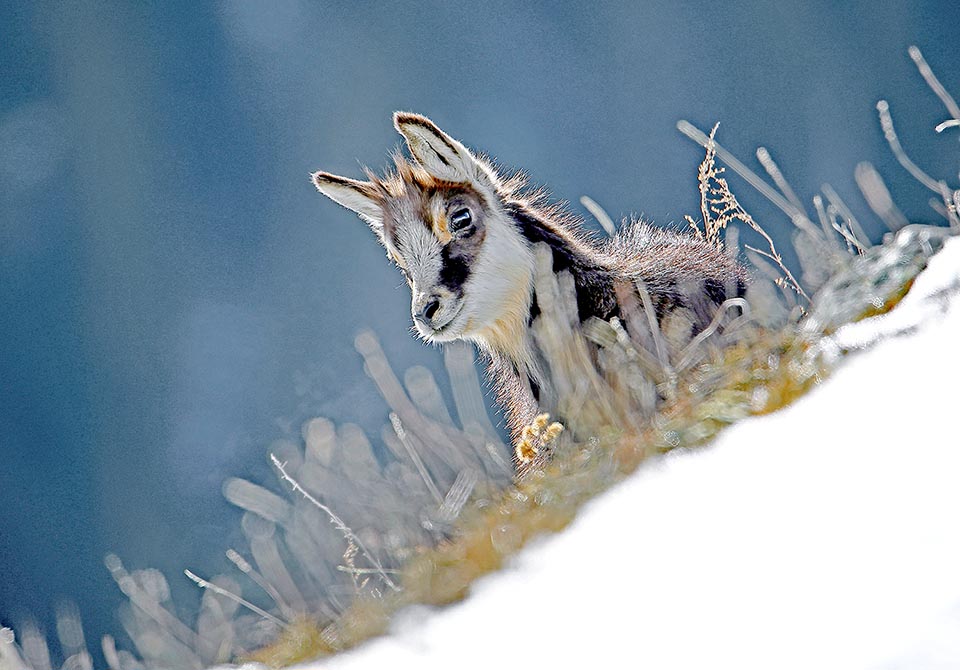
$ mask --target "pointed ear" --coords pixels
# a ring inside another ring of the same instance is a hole
[[[312,174],[311,178],[314,184],[320,192],[339,204],[355,212],[370,224],[379,235],[382,231],[383,223],[383,212],[373,184],[318,171]]]
[[[414,113],[396,112],[394,116],[394,124],[399,133],[403,135],[414,159],[431,175],[444,181],[478,183],[491,187],[493,179],[487,168],[460,143],[445,133],[426,117]]]

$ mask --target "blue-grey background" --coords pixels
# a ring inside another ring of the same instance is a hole
[[[640,212],[663,225],[697,213],[696,169],[703,151],[677,133],[674,122],[683,117],[705,128],[720,120],[720,140],[749,163],[758,144],[767,146],[805,199],[829,181],[879,237],[852,179],[856,162],[869,159],[884,173],[901,207],[915,220],[934,220],[923,189],[903,174],[884,145],[873,105],[888,97],[905,145],[933,175],[957,176],[956,130],[939,137],[931,130],[946,114],[906,56],[907,45],[918,43],[948,88],[960,95],[960,54],[957,50],[957,2],[548,3],[475,2],[361,3],[312,0],[273,2],[64,3],[3,0],[0,11],[0,624],[15,625],[32,615],[51,633],[54,604],[64,598],[78,602],[90,639],[118,631],[115,609],[121,598],[101,560],[113,550],[131,567],[158,567],[168,575],[186,615],[198,596],[180,570],[210,574],[228,569],[223,550],[240,542],[238,518],[219,492],[227,475],[267,478],[266,445],[317,413],[377,429],[386,412],[351,345],[360,327],[375,328],[398,369],[418,362],[439,371],[440,354],[410,338],[407,289],[362,222],[316,194],[307,177],[316,168],[359,177],[361,163],[380,168],[398,141],[389,117],[396,108],[426,113],[456,137],[507,164],[525,168],[560,199],[591,195],[614,216]],[[732,181],[743,202],[785,244],[786,223],[740,181]]]

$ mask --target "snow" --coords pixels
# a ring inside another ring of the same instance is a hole
[[[390,633],[353,651],[303,668],[446,668],[541,667],[756,668],[931,669],[960,667],[960,440],[952,422],[960,396],[960,239],[951,239],[919,278],[910,294],[891,314],[841,329],[827,345],[837,351],[871,344],[871,349],[852,354],[830,380],[782,412],[741,422],[723,433],[713,446],[660,458],[588,505],[568,530],[529,545],[507,568],[478,582],[465,602],[439,610],[412,607],[400,614]]]

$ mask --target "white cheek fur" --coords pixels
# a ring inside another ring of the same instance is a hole
[[[471,331],[479,331],[506,317],[517,316],[525,317],[529,309],[529,295],[533,272],[533,256],[520,234],[509,222],[497,220],[492,215],[488,220],[487,234],[480,252],[471,270],[471,275],[465,286],[465,300],[469,301],[468,308],[473,321]],[[515,314],[520,310],[524,314]]]
[[[508,357],[520,368],[537,375],[532,357],[527,327],[532,291],[534,261],[532,252],[511,222],[492,216],[488,220],[488,233],[465,287],[466,315],[462,337],[472,340],[488,351],[496,351]]]

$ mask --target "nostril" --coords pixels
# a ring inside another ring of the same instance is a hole
[[[426,320],[431,320],[440,308],[440,302],[438,298],[432,296],[424,306],[421,313]]]

